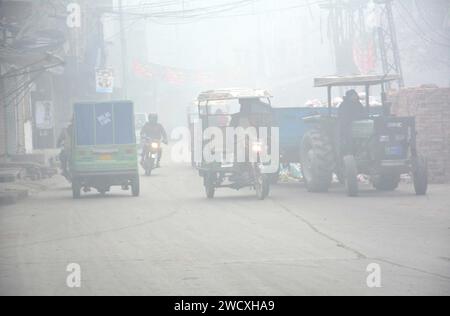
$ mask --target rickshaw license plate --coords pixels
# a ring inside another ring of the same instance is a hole
[[[112,155],[101,155],[99,158],[99,160],[106,161],[113,160],[113,159]]]

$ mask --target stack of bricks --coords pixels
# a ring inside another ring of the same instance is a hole
[[[430,181],[433,183],[450,183],[450,88],[422,87],[424,88],[412,88],[404,89],[392,93],[389,98],[392,103],[392,111],[394,115],[403,116],[415,116],[418,135],[418,151],[428,159],[430,171]]]
[[[5,112],[4,106],[2,102],[0,102],[0,162],[5,156],[7,152],[6,135],[7,135],[5,122],[6,110]],[[3,94],[0,94],[0,98],[1,96],[3,99]]]

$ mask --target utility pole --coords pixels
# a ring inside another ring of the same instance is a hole
[[[381,8],[380,19],[380,24],[378,28],[378,34],[379,46],[382,63],[382,67],[384,74],[396,74],[399,76],[398,85],[401,89],[405,86],[401,61],[398,43],[396,28],[393,14],[392,5],[393,0],[376,0],[375,3],[379,4]]]
[[[354,57],[350,47],[354,44],[358,34],[369,34],[365,24],[365,10],[369,3],[369,0],[351,0],[345,1],[329,0],[328,3],[322,4],[321,8],[329,12],[329,18],[330,28],[335,54],[337,70],[338,74],[346,73],[358,70],[358,66],[354,62]],[[377,35],[373,39],[378,40],[379,52],[381,58],[382,70],[385,75],[394,74],[399,76],[398,85],[400,88],[404,87],[403,73],[392,6],[393,0],[374,0],[374,3],[378,4],[380,9],[380,13],[379,17],[380,23],[376,30]]]
[[[119,12],[119,19],[120,35],[121,47],[122,81],[122,95],[124,99],[128,99],[128,67],[127,44],[125,30],[123,11],[123,0],[118,0]]]

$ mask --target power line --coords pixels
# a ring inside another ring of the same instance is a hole
[[[0,98],[0,103],[4,102],[6,103],[5,108],[8,104],[8,102],[7,100],[11,97],[14,99],[24,91],[29,88],[31,84],[37,80],[41,75],[45,73],[45,71],[42,71],[35,76],[29,80],[20,85],[20,86],[13,91],[9,93],[4,97],[1,100]]]
[[[257,0],[241,0],[239,1],[235,1],[230,3],[226,3],[197,8],[186,10],[181,10],[163,11],[152,13],[141,13],[129,11],[128,12],[124,11],[123,14],[132,16],[152,18],[181,18],[185,17],[189,18],[196,17],[204,15],[208,15],[216,13],[220,13],[225,11],[237,9],[237,8],[248,5]],[[104,11],[113,14],[119,14],[119,12],[113,10],[111,11]]]
[[[134,21],[124,29],[128,31],[134,27],[138,23],[142,21],[149,21],[149,22],[161,25],[183,25],[195,23],[209,19],[232,18],[270,14],[292,10],[307,8],[310,9],[312,5],[321,5],[329,2],[326,0],[313,1],[307,0],[303,0],[303,4],[294,5],[286,7],[275,9],[246,12],[226,15],[222,14],[238,9],[237,7],[222,8],[213,12],[203,12],[203,14],[190,15],[186,14],[187,10],[181,10],[168,12],[146,13],[142,13],[128,12],[128,17],[123,16],[129,21]],[[230,4],[240,3],[243,5],[238,8],[244,8],[244,2],[247,6],[252,2],[260,0],[247,0],[243,1],[241,0]],[[120,31],[105,39],[105,41],[110,41],[120,35]],[[193,9],[191,10],[201,10],[213,8],[217,8],[217,6],[210,6],[201,8]],[[118,12],[110,11],[106,13],[115,14]],[[160,20],[182,20],[180,21],[162,21]],[[117,16],[113,16],[112,19],[117,19]]]
[[[183,19],[185,20],[203,18],[201,19],[222,18],[230,18],[244,16],[253,16],[263,14],[267,14],[285,11],[302,8],[306,8],[310,9],[312,5],[320,5],[329,2],[325,0],[312,2],[308,0],[303,0],[302,4],[294,5],[282,8],[276,9],[258,11],[248,12],[244,12],[239,14],[227,15],[221,15],[224,13],[246,7],[247,6],[259,0],[242,0],[229,3],[186,10],[179,10],[165,11],[150,13],[128,12],[124,12],[124,14],[129,16],[129,20],[133,17],[138,18],[142,18],[154,20],[159,19]],[[116,14],[117,12],[115,11],[111,11],[107,13]],[[190,23],[188,22],[182,22],[179,24],[186,23]]]
[[[417,0],[415,0],[416,7],[418,8],[419,15],[424,23],[428,26],[430,31],[431,31],[437,36],[442,37],[440,38],[446,41],[450,41],[450,37],[449,37],[435,29],[435,25],[434,27],[431,22],[426,18],[425,13],[425,9],[421,6],[419,5],[419,1]]]
[[[450,48],[450,44],[447,44],[436,41],[435,39],[428,36],[426,34],[421,28],[410,11],[405,6],[401,1],[397,2],[399,3],[404,12],[408,15],[409,19],[403,19],[406,25],[418,36],[427,43],[445,47]],[[409,20],[413,23],[413,26],[406,21]]]
[[[7,108],[12,104],[14,103],[19,104],[24,100],[27,95],[28,95],[32,88],[30,84],[29,86],[24,89],[15,96],[9,103],[5,103],[5,106],[3,107]],[[22,98],[21,96],[19,100],[13,100],[20,96],[23,92]]]
[[[46,66],[42,67],[38,69],[30,70],[19,73],[14,73],[12,74],[10,73],[6,75],[2,76],[0,76],[0,80],[23,76],[26,75],[32,74],[37,72],[49,70],[60,66],[65,65],[62,63],[58,63],[58,64]]]
[[[0,76],[0,80],[3,79],[10,77],[20,76],[21,75],[19,72],[29,68],[38,64],[46,60],[47,60],[48,56],[45,57],[34,62],[25,66],[15,69],[13,70],[15,71],[10,72],[6,75],[2,76]],[[14,75],[17,74],[19,75]]]

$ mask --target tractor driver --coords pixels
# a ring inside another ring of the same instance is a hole
[[[339,108],[338,115],[340,128],[342,147],[342,152],[343,156],[354,153],[353,144],[352,128],[353,122],[366,118],[367,116],[366,110],[360,100],[358,93],[354,90],[349,90],[346,94],[342,103]]]

